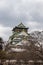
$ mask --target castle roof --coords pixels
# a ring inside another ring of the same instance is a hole
[[[23,23],[21,23],[16,27],[26,28]]]
[[[12,32],[13,31],[15,30],[13,29],[17,28],[22,29],[20,28],[24,29],[22,28],[29,29],[22,23],[21,23],[17,26],[14,27],[16,28],[13,28]]]
[[[18,35],[20,36],[24,35],[22,36],[27,36],[29,35],[25,32],[23,31]]]

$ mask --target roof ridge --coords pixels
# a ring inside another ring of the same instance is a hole
[[[22,22],[16,27],[25,27],[25,26]]]

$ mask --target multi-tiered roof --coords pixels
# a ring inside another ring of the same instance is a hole
[[[12,31],[13,31],[13,35],[10,37],[9,41],[10,40],[10,44],[12,49],[14,51],[16,50],[16,51],[20,51],[20,50],[23,51],[24,49],[21,50],[21,47],[23,47],[23,45],[26,45],[26,43],[28,44],[28,40],[27,39],[28,39],[28,28],[26,26],[25,27],[23,23],[20,23],[18,26],[15,26]],[[16,47],[16,49],[14,47]],[[17,47],[19,47],[19,49]],[[18,49],[18,50],[17,50]]]
[[[17,32],[21,32],[23,29],[26,33],[28,30],[28,28],[22,23],[21,23],[17,26],[15,26],[15,29],[14,27],[12,31]]]

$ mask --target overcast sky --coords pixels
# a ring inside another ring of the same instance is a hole
[[[30,31],[39,30],[43,30],[43,0],[0,0],[0,36],[3,37],[4,40],[8,40],[9,36],[10,36],[12,31],[11,31],[13,27],[15,27],[16,24],[17,26],[20,22],[24,22],[22,23],[24,24],[31,29],[28,30]]]

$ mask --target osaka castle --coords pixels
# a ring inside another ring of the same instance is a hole
[[[7,46],[7,50],[10,52],[21,52],[26,51],[26,46],[28,46],[32,43],[31,42],[33,39],[28,33],[28,27],[27,27],[22,23],[18,24],[20,25],[15,26],[12,30],[13,33],[12,34],[10,37],[8,42],[9,42]],[[31,40],[30,41],[30,39],[31,39]],[[35,41],[36,40],[34,40],[34,41]],[[36,45],[37,45],[37,44],[36,43]],[[39,44],[38,43],[38,45],[39,45]]]
[[[28,44],[28,28],[26,26],[25,27],[23,23],[21,23],[17,26],[15,26],[12,30],[13,34],[14,35],[10,36],[9,41],[8,47],[9,46],[11,51],[19,51],[17,52],[22,51],[26,49],[21,49],[21,45],[23,48],[24,43],[26,45],[27,42]]]

